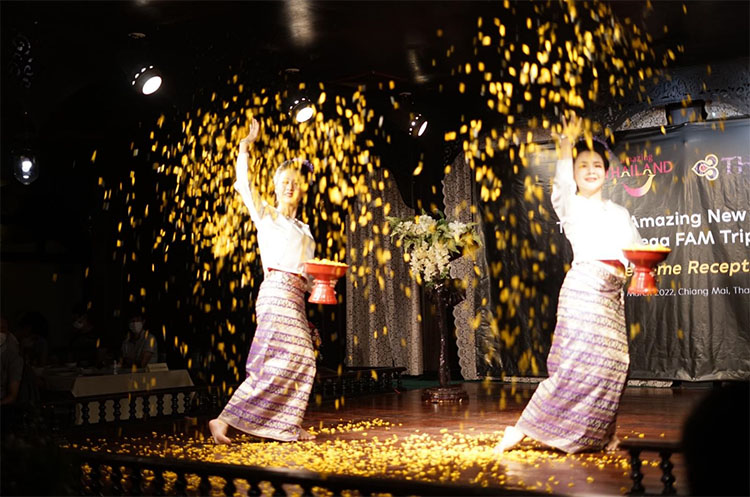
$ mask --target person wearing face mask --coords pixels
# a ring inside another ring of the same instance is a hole
[[[246,378],[233,395],[219,416],[208,423],[214,442],[221,444],[232,443],[227,433],[230,427],[254,436],[281,441],[308,440],[314,438],[301,427],[316,371],[316,362],[311,330],[307,320],[304,297],[310,279],[304,272],[304,262],[313,259],[315,243],[308,225],[296,218],[304,184],[301,169],[312,165],[299,159],[288,160],[279,165],[274,176],[275,207],[260,199],[255,183],[256,161],[248,161],[251,147],[258,137],[260,124],[253,118],[248,136],[241,141],[236,166],[237,180],[234,187],[240,194],[256,229],[264,276],[255,305],[257,325],[246,363]],[[252,175],[247,174],[249,166],[253,166]]]
[[[128,322],[128,334],[122,344],[122,368],[143,368],[149,364],[156,363],[158,358],[158,346],[155,337],[145,327],[145,320],[142,314],[138,313],[134,313],[130,318]]]

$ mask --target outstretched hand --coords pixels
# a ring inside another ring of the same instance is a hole
[[[248,145],[256,141],[259,135],[260,125],[258,121],[254,117],[251,122],[249,127],[249,131],[247,136],[241,140],[241,143]]]
[[[582,134],[584,126],[583,119],[572,112],[568,120],[563,115],[560,127],[561,131],[552,135],[559,140],[566,138],[573,144]]]
[[[250,123],[247,136],[240,141],[237,161],[235,165],[238,183],[243,184],[248,184],[250,177],[254,178],[256,173],[256,161],[249,160],[250,148],[253,142],[258,139],[260,128],[260,124],[254,117]],[[246,204],[254,199],[244,199]],[[250,181],[251,187],[252,190],[252,181]]]

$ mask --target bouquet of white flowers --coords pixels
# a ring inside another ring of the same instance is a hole
[[[424,214],[411,218],[387,217],[391,231],[391,237],[401,244],[405,253],[404,259],[409,262],[412,273],[423,281],[428,288],[449,277],[450,262],[468,251],[472,252],[480,245],[480,240],[475,228],[475,223],[449,222],[441,215],[439,219]]]

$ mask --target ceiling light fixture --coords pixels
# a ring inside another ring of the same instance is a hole
[[[428,121],[420,114],[414,114],[410,121],[409,128],[409,132],[412,137],[421,137],[426,130],[428,125]]]
[[[299,123],[307,122],[314,114],[315,109],[311,101],[306,97],[302,96],[294,99],[291,103],[289,109],[290,116],[292,116]]]
[[[284,93],[287,111],[290,117],[298,123],[303,123],[309,121],[315,113],[315,107],[312,100],[309,97],[306,91],[306,83],[301,79],[299,69],[295,68],[287,68],[284,72]]]
[[[152,65],[140,68],[134,75],[131,84],[138,92],[144,95],[150,95],[158,91],[162,84],[162,76],[160,71]]]
[[[152,95],[159,91],[163,85],[164,79],[163,75],[154,60],[155,58],[153,50],[149,46],[146,34],[139,32],[130,32],[126,43],[118,54],[118,58],[122,69],[129,79],[130,85],[138,94],[145,95]]]
[[[29,150],[23,150],[23,151],[13,154],[14,168],[14,175],[19,182],[25,185],[29,185],[37,179],[39,175],[39,167],[34,153]]]
[[[428,120],[424,115],[417,111],[414,102],[413,96],[411,92],[400,92],[397,100],[391,99],[396,110],[395,119],[400,121],[399,126],[402,130],[406,127],[409,135],[415,138],[423,137],[428,127]]]

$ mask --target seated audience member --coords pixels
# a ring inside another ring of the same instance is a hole
[[[690,495],[750,495],[750,476],[747,471],[750,466],[750,382],[736,382],[713,390],[697,405],[688,418],[683,429],[683,445]]]
[[[20,386],[24,369],[24,364],[20,352],[20,347],[16,337],[9,332],[8,324],[5,318],[0,318],[0,404],[4,406],[15,404],[18,399]]]
[[[79,304],[73,308],[73,316],[71,336],[69,346],[68,361],[76,363],[77,366],[94,366],[99,367],[104,366],[107,353],[106,347],[102,342],[101,336],[90,316],[88,310],[85,305]]]
[[[146,328],[146,323],[142,314],[138,313],[133,313],[128,322],[128,335],[122,344],[122,366],[125,368],[142,368],[149,364],[158,362],[158,348],[156,338]]]
[[[45,318],[39,312],[31,311],[23,315],[18,324],[18,329],[15,334],[21,347],[21,352],[25,363],[32,367],[42,367],[48,365],[49,347],[47,338],[49,333],[49,327]]]

